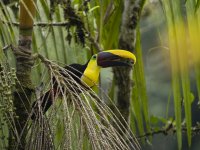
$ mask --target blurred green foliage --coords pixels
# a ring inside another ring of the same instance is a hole
[[[138,62],[135,67],[132,74],[133,83],[131,104],[130,123],[131,128],[137,136],[145,135],[148,132],[152,132],[167,128],[172,124],[171,128],[175,128],[177,136],[178,146],[179,149],[184,149],[183,145],[184,135],[182,134],[183,128],[187,127],[187,132],[188,146],[192,145],[192,127],[198,123],[193,121],[192,104],[198,105],[200,98],[200,77],[199,24],[199,0],[188,0],[184,2],[181,0],[161,0],[160,3],[156,2],[152,3],[148,2],[145,7],[143,17],[137,31],[137,42],[135,52],[138,58]],[[70,19],[66,17],[64,10],[66,6],[62,3],[53,5],[55,7],[51,7],[50,2],[45,0],[37,0],[37,16],[34,23],[45,23],[45,26],[35,26],[34,28],[32,48],[34,53],[39,53],[62,66],[73,63],[85,63],[92,54],[98,51],[88,37],[90,36],[104,49],[110,49],[117,48],[123,9],[122,4],[123,0],[112,0],[94,1],[88,2],[77,0],[72,1],[71,6],[84,24],[85,45],[77,41],[77,36],[78,32],[77,25],[68,25]],[[13,67],[15,63],[13,55],[10,49],[6,49],[6,56],[1,49],[10,44],[16,46],[18,39],[18,26],[11,23],[18,22],[18,16],[16,10],[1,1],[0,19],[0,61],[8,64]],[[42,82],[48,85],[49,79],[47,70],[40,60],[36,60],[35,65],[32,70],[33,83],[38,87]],[[55,143],[59,143],[62,138],[65,122],[57,115],[57,120],[54,124],[55,134]],[[102,82],[112,71],[106,70],[101,84],[103,89],[106,89],[108,85]],[[106,93],[110,91],[110,95],[113,100],[115,99],[115,89],[111,85]],[[0,120],[1,125],[0,134],[2,136],[9,134],[1,132],[6,128],[3,120]],[[89,145],[88,139],[84,138],[84,149],[88,149]],[[62,26],[56,25],[54,26],[50,23],[67,23]],[[5,147],[5,140],[1,137],[2,143],[1,148]],[[112,83],[112,77],[106,80],[106,82]],[[149,138],[150,142],[154,143],[154,139]],[[156,15],[152,14],[157,10]],[[0,98],[0,105],[3,99]]]

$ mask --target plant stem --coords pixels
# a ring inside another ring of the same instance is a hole
[[[145,0],[125,0],[124,3],[124,9],[122,17],[122,21],[121,26],[119,40],[119,48],[128,50],[132,52],[135,48],[135,44],[136,38],[135,33],[136,35],[136,29]],[[117,115],[124,127],[127,127],[127,123],[125,122],[129,122],[129,115],[130,109],[129,111],[130,103],[130,97],[131,89],[130,91],[131,86],[131,82],[130,75],[131,68],[119,68],[117,67],[113,69],[114,73],[114,79],[118,90],[117,93],[117,107],[122,115],[122,116],[117,113]]]
[[[31,80],[31,69],[34,63],[34,59],[32,56],[32,52],[31,45],[32,41],[33,19],[35,15],[35,1],[33,0],[21,0],[20,3],[20,17],[19,34],[20,32],[19,39],[18,48],[15,49],[14,52],[16,59],[16,73],[18,80],[16,87],[16,90],[13,95],[14,97],[14,104],[16,117],[15,117],[13,125],[15,127],[15,131],[14,131],[10,129],[9,140],[9,145],[8,149],[10,150],[17,149],[21,150],[25,150],[26,144],[27,127],[28,115],[30,111],[30,106],[31,102],[30,102],[33,89],[32,83]]]

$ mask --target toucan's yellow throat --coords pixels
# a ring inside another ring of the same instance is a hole
[[[136,58],[134,54],[128,51],[124,50],[120,50],[116,49],[118,50],[109,50],[101,52],[97,54],[93,55],[88,63],[86,68],[81,78],[81,82],[85,84],[90,87],[94,86],[98,81],[99,76],[101,67],[104,68],[108,67],[121,66],[126,66],[130,67],[134,64],[136,63]]]

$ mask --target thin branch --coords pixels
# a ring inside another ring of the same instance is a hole
[[[8,45],[6,45],[6,46],[2,48],[2,49],[5,54],[6,50],[7,50],[13,46],[10,44]]]
[[[87,30],[88,34],[88,37],[87,35],[88,40],[92,43],[97,50],[99,52],[103,51],[103,50],[99,43],[92,37],[88,31]],[[86,30],[86,29],[85,28],[85,30]]]
[[[51,61],[40,54],[38,53],[34,53],[36,54],[32,54],[32,56],[29,56],[34,59],[34,60],[38,58],[39,58],[48,68],[51,63]],[[16,48],[18,47],[16,47],[11,44],[7,45],[6,46],[2,48],[4,53],[10,48],[11,48],[12,52],[16,54],[21,54],[22,55],[24,51],[20,51]],[[25,56],[27,55],[25,54],[24,54]]]
[[[45,27],[54,26],[64,26],[62,27],[70,25],[69,24],[69,22],[67,21],[63,22],[49,22],[51,23],[47,22],[38,22],[33,24],[33,26]],[[14,22],[1,20],[0,21],[4,24],[10,25],[19,26],[19,22]]]
[[[139,139],[144,138],[146,137],[155,135],[160,134],[169,135],[171,133],[175,133],[176,131],[176,127],[171,124],[166,128],[161,128],[163,129],[156,130],[146,133],[142,135],[137,136],[136,138]],[[197,125],[191,128],[192,134],[200,134],[200,125]],[[188,129],[184,126],[183,128],[182,126],[182,132],[186,132],[187,130]]]
[[[34,26],[45,27],[55,26],[53,27],[65,27],[69,25],[69,22],[65,21],[66,22],[52,22],[50,23],[46,22],[42,22],[34,23],[33,27]],[[85,32],[89,35],[87,37],[88,39],[94,46],[97,50],[99,52],[103,51],[102,47],[100,46],[98,42],[94,39],[88,31],[84,28]],[[18,26],[19,26],[19,23],[17,22],[13,22],[1,20],[0,21],[4,24]]]

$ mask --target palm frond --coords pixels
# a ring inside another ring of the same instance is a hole
[[[53,141],[45,146],[45,147],[49,147],[54,144],[56,147],[60,147],[62,142],[63,148],[69,149],[75,146],[79,145],[83,145],[84,138],[87,137],[92,148],[93,149],[128,149],[131,147],[134,149],[139,149],[139,146],[137,142],[130,129],[125,129],[115,115],[107,105],[98,97],[94,91],[88,91],[84,88],[78,84],[74,80],[66,70],[56,64],[52,63],[49,67],[51,75],[55,77],[59,87],[58,91],[60,91],[62,99],[62,104],[55,105],[50,111],[47,117],[41,116],[38,120],[38,125],[45,123],[49,124],[49,128],[44,128],[40,131],[32,133],[30,138],[37,143],[42,140],[36,137],[44,136],[47,132],[52,139],[56,135],[55,131],[57,131],[56,126],[50,126],[55,123],[56,125],[61,115],[64,118],[59,122],[63,128],[62,139],[56,146]],[[122,129],[120,130],[127,133],[124,138],[119,133],[114,126]],[[59,73],[57,69],[61,70],[65,77]],[[35,149],[39,149],[42,145],[38,145]],[[112,126],[111,122],[115,124]],[[34,143],[29,145],[35,145]],[[32,135],[35,133],[37,135]],[[93,109],[96,108],[96,111]],[[79,139],[76,138],[79,137]]]

